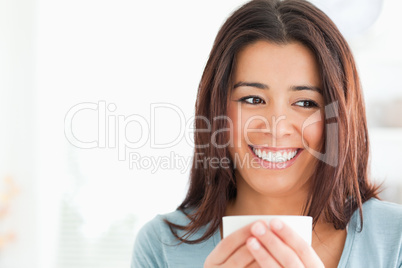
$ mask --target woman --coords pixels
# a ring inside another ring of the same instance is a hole
[[[352,267],[402,267],[402,210],[400,206],[377,200],[378,187],[370,184],[368,174],[369,143],[363,98],[356,68],[350,49],[337,28],[327,16],[313,5],[303,0],[255,0],[244,5],[229,17],[218,33],[200,83],[196,105],[195,152],[187,197],[175,212],[157,217],[142,228],[135,243],[132,267]],[[259,221],[242,228],[224,239],[221,236],[221,218],[228,215],[308,215],[313,217],[313,237],[311,247],[279,220],[271,221],[269,226]]]

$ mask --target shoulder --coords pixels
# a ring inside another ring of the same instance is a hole
[[[369,236],[373,239],[378,240],[382,240],[384,244],[384,246],[388,245],[389,246],[400,246],[402,242],[402,205],[397,204],[372,198],[363,204],[363,228],[362,232],[365,236]]]
[[[397,204],[372,198],[364,203],[362,207],[363,217],[363,225],[361,229],[359,210],[355,211],[348,226],[348,234],[343,255],[347,260],[347,267],[400,267],[402,263],[402,206]]]
[[[363,204],[363,227],[360,221],[359,210],[355,211],[351,221],[351,227],[358,232],[357,237],[363,239],[360,241],[371,241],[383,245],[385,249],[389,246],[399,246],[402,242],[402,206],[397,204],[372,198]]]
[[[177,210],[173,212],[163,215],[158,215],[144,225],[139,231],[135,240],[132,258],[131,267],[165,267],[166,263],[164,252],[164,244],[171,244],[175,239],[168,225],[164,220],[166,219],[171,222],[182,225],[186,225],[186,215],[182,212]]]
[[[390,225],[391,224],[397,227],[402,228],[402,205],[397,204],[385,201],[383,201],[373,198],[363,203],[363,220],[368,222],[386,224]]]
[[[159,215],[155,216],[152,220],[146,223],[139,231],[136,238],[135,246],[141,247],[145,244],[156,244],[155,247],[156,249],[161,243],[167,243],[175,241],[175,236],[173,235],[169,226],[166,222],[166,220],[174,224],[185,226],[189,223],[188,217],[181,211],[177,210],[167,214]]]
[[[178,210],[165,214],[159,214],[152,219],[152,220],[148,222],[140,229],[139,234],[155,234],[156,230],[158,234],[162,234],[168,231],[170,232],[170,229],[166,221],[179,225],[187,225],[190,221],[186,214],[179,210]]]
[[[363,219],[363,233],[368,233],[365,231],[375,232],[379,232],[385,234],[392,234],[395,236],[396,232],[402,235],[402,205],[380,200],[375,198],[371,198],[371,199],[365,202],[362,207]],[[359,213],[358,209],[353,216],[355,225],[359,230],[361,226]]]
[[[184,212],[177,210],[167,214],[157,216],[142,227],[138,233],[134,245],[134,249],[132,257],[132,267],[182,267],[188,264],[193,267],[202,267],[206,257],[215,246],[216,241],[212,238],[198,244],[192,244],[180,243],[169,226],[165,221],[178,225],[185,226],[189,224],[190,220],[186,213],[191,213],[191,210]],[[204,233],[205,229],[201,229],[189,237],[191,239],[198,238]],[[174,229],[178,236],[182,236],[185,231]]]

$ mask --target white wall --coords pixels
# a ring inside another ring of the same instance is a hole
[[[11,177],[18,186],[20,194],[11,202],[8,215],[0,224],[0,233],[11,231],[16,233],[16,238],[18,242],[4,248],[0,253],[0,267],[10,268],[17,267],[28,267],[33,263],[37,262],[36,254],[37,228],[36,222],[37,218],[35,172],[34,144],[35,140],[34,128],[35,124],[34,105],[35,79],[34,68],[35,12],[35,2],[28,0],[14,0],[12,1],[0,1],[0,140],[0,187],[4,186],[3,181],[7,176]],[[5,189],[0,188],[0,192]],[[20,258],[23,253],[24,258]]]

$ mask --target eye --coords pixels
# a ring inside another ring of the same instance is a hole
[[[261,98],[257,96],[248,96],[244,97],[238,100],[241,102],[254,105],[263,104],[265,104],[265,101]]]
[[[294,104],[301,107],[306,108],[315,108],[320,106],[314,101],[310,100],[301,100],[294,103]]]

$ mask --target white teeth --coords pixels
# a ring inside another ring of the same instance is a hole
[[[261,149],[255,148],[253,148],[254,153],[260,158],[266,161],[279,163],[288,161],[293,158],[297,154],[297,150],[295,150],[291,152],[283,151],[285,152],[275,151],[277,152],[267,151],[261,151]]]
[[[272,161],[273,157],[273,156],[272,152],[268,152],[267,160],[270,161]]]
[[[277,163],[278,162],[283,162],[287,161],[286,154],[286,152],[280,153],[281,152],[277,152],[276,155],[275,159]]]

